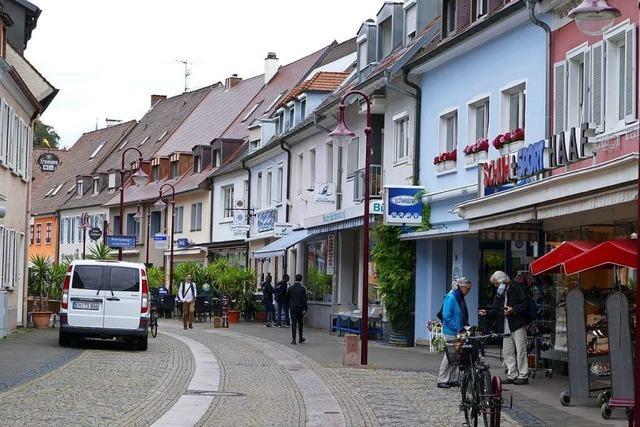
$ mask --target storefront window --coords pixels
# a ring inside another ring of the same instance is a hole
[[[307,243],[306,247],[307,251],[307,267],[306,284],[309,294],[310,301],[332,302],[333,288],[333,274],[327,274],[327,240],[319,240]]]

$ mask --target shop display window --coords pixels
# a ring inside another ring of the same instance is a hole
[[[327,240],[319,240],[306,243],[307,255],[307,265],[306,284],[309,294],[309,299],[312,301],[331,303],[333,298],[333,275],[327,273]]]

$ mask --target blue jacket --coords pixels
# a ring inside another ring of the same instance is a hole
[[[443,315],[443,335],[455,336],[465,327],[463,319],[464,319],[461,306],[456,297],[456,290],[451,290],[444,298],[442,313]]]

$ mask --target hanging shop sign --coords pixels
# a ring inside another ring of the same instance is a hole
[[[190,245],[189,239],[187,238],[181,238],[177,239],[177,244],[178,248],[188,248]]]
[[[274,237],[281,237],[285,236],[289,234],[293,231],[294,227],[294,224],[288,223],[283,223],[277,222],[275,223],[274,224]]]
[[[154,238],[155,249],[167,249],[168,247],[168,238],[167,234],[161,233],[156,233],[153,238]]]
[[[484,164],[483,171],[483,181],[484,187],[494,187],[525,179],[558,167],[579,161],[592,155],[592,148],[588,143],[587,134],[589,130],[588,124],[583,124],[578,128],[572,128],[568,131],[555,135],[549,140],[542,140],[519,149],[516,153],[511,153],[489,161]]]
[[[265,232],[273,230],[277,217],[277,209],[271,209],[263,211],[256,213],[257,231],[260,232]]]
[[[54,172],[57,167],[59,166],[60,162],[58,157],[56,154],[49,152],[43,153],[39,155],[37,159],[37,163],[43,172]]]
[[[96,241],[102,237],[102,231],[101,229],[97,227],[94,227],[89,230],[88,234],[91,240]]]
[[[336,198],[335,183],[326,183],[320,184],[316,183],[314,191],[315,197],[315,203],[336,203]]]
[[[384,214],[384,224],[398,225],[421,224],[423,211],[422,196],[425,190],[424,187],[414,186],[397,186],[393,187],[385,187]]]
[[[329,234],[327,237],[327,246],[326,269],[326,275],[334,275],[335,257],[335,234]]]

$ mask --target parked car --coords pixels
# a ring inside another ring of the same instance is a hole
[[[59,343],[62,346],[68,346],[72,338],[116,338],[135,342],[138,350],[146,350],[148,341],[149,291],[146,268],[143,264],[129,262],[80,260],[71,262],[64,281],[61,301]]]

